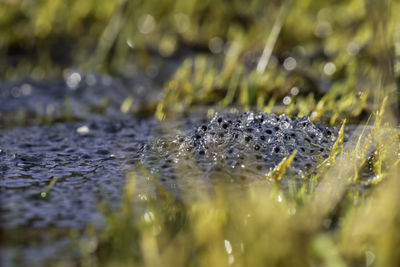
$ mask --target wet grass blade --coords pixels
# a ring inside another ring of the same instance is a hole
[[[290,156],[283,158],[281,162],[272,170],[268,173],[267,177],[271,178],[278,181],[281,180],[281,179],[283,175],[290,166],[293,160],[297,153],[297,150],[295,150]]]
[[[346,122],[346,120],[344,120],[338,134],[336,141],[332,147],[330,154],[330,156],[320,164],[317,167],[317,169],[320,169],[324,167],[325,166],[330,166],[334,164],[337,156],[339,152],[343,149],[344,133],[344,129]]]

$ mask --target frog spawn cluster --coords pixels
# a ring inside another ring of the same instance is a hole
[[[329,127],[312,123],[308,117],[298,118],[291,118],[286,115],[278,116],[274,114],[246,112],[233,114],[215,114],[209,121],[189,131],[183,136],[177,136],[172,142],[167,140],[160,140],[153,146],[148,147],[144,161],[164,184],[174,184],[178,171],[183,169],[186,177],[200,175],[204,178],[210,179],[224,174],[234,180],[258,179],[266,174],[281,162],[283,158],[292,154],[294,150],[298,151],[287,173],[301,178],[307,172],[312,170],[325,158],[329,157],[330,150],[336,139],[336,131]]]

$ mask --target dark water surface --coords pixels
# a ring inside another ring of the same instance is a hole
[[[88,222],[96,220],[97,216],[96,205],[98,201],[108,199],[113,202],[118,202],[127,169],[131,166],[131,162],[138,158],[138,152],[150,134],[151,127],[148,123],[144,124],[133,120],[125,120],[116,122],[104,121],[93,121],[89,123],[70,123],[56,124],[52,126],[34,126],[23,128],[8,129],[1,132],[0,141],[1,152],[0,157],[0,173],[2,177],[0,183],[2,210],[1,208],[2,226],[10,226],[27,225],[37,227],[46,227],[52,225],[72,227],[82,227]],[[47,198],[35,197],[38,193],[42,192],[54,177],[59,178]],[[78,133],[83,130],[88,129],[89,133]]]
[[[138,156],[138,152],[151,134],[154,123],[150,121],[140,122],[120,112],[121,103],[129,96],[141,99],[137,105],[145,105],[152,96],[156,102],[157,89],[139,97],[137,87],[149,88],[151,85],[146,77],[136,79],[134,85],[127,86],[122,81],[106,76],[91,74],[85,76],[78,72],[71,71],[66,75],[65,80],[46,82],[37,82],[29,80],[1,85],[0,104],[0,124],[4,129],[0,131],[0,215],[2,219],[0,223],[2,227],[29,226],[38,227],[61,226],[82,228],[88,222],[100,223],[101,219],[97,210],[98,200],[105,200],[111,203],[118,203],[126,172],[130,165]],[[49,184],[52,179],[58,179],[48,196],[44,198],[38,197]]]
[[[335,134],[333,129],[312,123],[307,117],[302,119],[258,113],[247,112],[242,114],[216,114],[213,118],[198,121],[186,119],[170,122],[159,123],[151,119],[140,121],[123,115],[113,119],[91,119],[85,122],[21,127],[2,130],[0,134],[0,175],[1,227],[27,226],[32,227],[46,227],[53,226],[83,228],[88,222],[101,225],[101,216],[97,209],[97,204],[102,200],[117,207],[127,173],[142,163],[166,190],[179,194],[183,191],[191,193],[198,191],[200,186],[209,187],[222,175],[233,183],[261,179],[285,157],[298,150],[296,157],[289,172],[291,176],[300,178],[308,171],[329,155],[330,149],[335,140]],[[137,192],[145,194],[156,194],[154,183],[141,176],[137,176]],[[53,179],[57,179],[48,194],[43,195]],[[176,136],[173,129],[182,133]]]
[[[52,226],[82,228],[88,223],[102,226],[102,217],[97,208],[99,202],[103,201],[117,208],[128,171],[143,163],[164,188],[178,194],[182,191],[197,192],[200,186],[210,187],[217,176],[223,176],[234,182],[261,179],[285,157],[297,150],[297,154],[290,170],[291,175],[300,177],[329,155],[330,149],[334,142],[336,133],[334,129],[313,123],[307,118],[291,118],[287,116],[252,112],[229,114],[225,112],[208,117],[202,111],[174,121],[158,122],[150,117],[134,116],[123,113],[121,107],[127,97],[132,97],[135,104],[132,108],[138,109],[158,100],[159,91],[151,88],[150,79],[145,76],[128,81],[95,74],[84,75],[70,70],[63,81],[44,82],[24,81],[2,85],[0,97],[1,124],[0,137],[0,204],[1,227],[15,227],[22,226],[43,228]],[[155,194],[155,186],[145,178],[138,176],[137,191],[144,194]],[[21,119],[21,115],[12,116],[22,112],[26,118]],[[106,102],[100,110],[101,102]],[[51,183],[52,189],[46,189]]]

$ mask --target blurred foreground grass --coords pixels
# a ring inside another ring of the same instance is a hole
[[[81,253],[80,264],[87,266],[293,266],[400,266],[400,224],[399,135],[397,117],[400,42],[399,19],[400,4],[395,1],[354,0],[348,1],[222,1],[170,0],[162,1],[115,1],[7,0],[0,5],[1,51],[0,74],[6,80],[18,79],[25,74],[40,79],[61,75],[65,68],[75,67],[84,72],[95,70],[126,76],[153,65],[154,58],[182,61],[174,76],[165,85],[162,99],[152,109],[159,120],[166,120],[190,109],[205,105],[212,109],[231,107],[241,110],[254,109],[300,116],[310,115],[313,120],[336,125],[345,119],[362,129],[366,120],[371,116],[373,123],[367,132],[358,131],[353,143],[338,142],[330,157],[319,166],[324,171],[317,177],[306,177],[315,182],[313,187],[289,185],[289,191],[282,190],[278,180],[266,180],[264,185],[251,186],[240,193],[230,193],[224,186],[218,187],[212,196],[205,192],[199,200],[192,202],[177,199],[160,191],[160,199],[148,199],[135,190],[135,177],[144,170],[134,170],[129,174],[120,212],[105,211],[107,222],[105,229],[98,231],[88,228],[86,241],[80,241]],[[361,171],[366,165],[373,174],[370,180],[359,181]],[[259,64],[264,51],[264,63]]]

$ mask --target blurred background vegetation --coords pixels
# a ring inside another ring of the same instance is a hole
[[[371,105],[381,102],[383,95],[390,94],[389,103],[396,108],[398,99],[396,88],[399,81],[400,34],[398,13],[400,4],[396,1],[359,0],[343,1],[290,1],[190,0],[138,1],[120,0],[116,1],[98,0],[77,1],[45,0],[38,1],[20,0],[5,0],[0,7],[0,76],[4,80],[14,80],[28,76],[39,80],[60,77],[69,67],[84,72],[101,72],[120,77],[129,77],[141,70],[156,74],[163,73],[163,69],[177,69],[175,76],[166,78],[172,81],[164,84],[164,96],[154,109],[159,119],[182,112],[190,106],[216,104],[223,107],[231,105],[247,108],[251,106],[266,110],[295,115],[313,115],[314,120],[324,118],[331,123],[335,123],[342,113],[353,118],[371,110]],[[276,107],[275,103],[282,104],[282,108]],[[179,105],[171,105],[172,100]],[[259,63],[264,50],[265,55]]]

